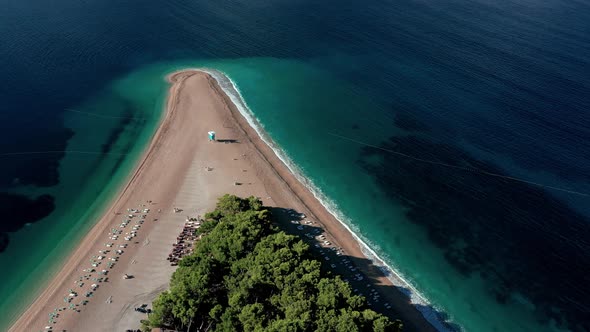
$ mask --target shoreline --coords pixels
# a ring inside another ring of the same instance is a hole
[[[101,247],[98,239],[114,220],[116,211],[122,211],[124,203],[143,201],[159,195],[157,201],[162,211],[185,201],[192,207],[196,204],[198,213],[211,209],[219,194],[227,192],[242,195],[259,195],[267,207],[292,208],[305,213],[321,224],[327,236],[353,259],[366,265],[359,268],[392,304],[394,315],[404,320],[404,325],[415,331],[437,331],[383,273],[378,266],[366,263],[361,240],[326,208],[312,190],[306,186],[273,149],[244,114],[209,70],[187,69],[171,73],[166,77],[170,84],[165,113],[161,118],[159,126],[133,172],[100,219],[83,239],[42,293],[11,327],[10,331],[32,330],[32,324],[37,324],[56,296],[84,265],[83,260]],[[163,212],[161,221],[145,224],[147,230],[143,246],[132,246],[117,265],[125,267],[127,271],[156,268],[163,273],[157,279],[158,284],[150,284],[142,290],[148,294],[140,299],[147,301],[166,287],[172,268],[164,268],[161,262],[152,258],[154,254],[165,257],[166,252],[161,252],[174,236],[175,229],[182,225],[182,216]],[[140,290],[130,289],[131,284],[141,288],[142,284],[121,282],[117,280],[98,288],[96,301],[92,300],[88,308],[70,318],[59,319],[61,324],[70,328],[91,323],[109,327],[120,326],[126,318],[139,321],[131,312],[132,301],[136,301]],[[239,144],[218,144],[202,143],[204,127],[213,122],[220,135],[239,138]],[[229,177],[249,178],[251,186],[229,186]],[[99,299],[106,299],[109,304],[108,289],[122,298],[114,305],[102,305]],[[216,167],[212,174],[204,174],[201,167],[210,163]],[[189,84],[200,89],[183,95],[183,91]],[[146,177],[163,185],[146,186]],[[145,267],[134,266],[136,259],[142,263],[148,260]],[[194,181],[198,185],[183,189],[189,181]],[[162,243],[162,248],[156,248],[149,242]],[[122,272],[118,266],[113,268],[113,274]],[[204,118],[195,118],[196,108]],[[98,322],[92,316],[100,316],[104,322]],[[138,281],[150,283],[141,279],[143,274],[138,274]],[[164,176],[163,170],[174,174]],[[168,157],[174,163],[164,163]],[[243,174],[245,169],[255,171]],[[230,159],[239,155],[243,157]]]

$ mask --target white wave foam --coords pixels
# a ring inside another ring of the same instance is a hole
[[[241,114],[246,119],[248,123],[258,134],[265,143],[273,150],[276,155],[287,167],[295,176],[298,180],[306,186],[318,200],[353,236],[360,246],[362,252],[372,263],[380,268],[391,282],[401,291],[408,295],[412,304],[418,309],[427,321],[439,331],[444,332],[450,332],[454,331],[440,315],[436,309],[408,280],[404,278],[400,272],[390,265],[386,264],[385,262],[372,248],[377,246],[362,238],[357,233],[361,233],[341,211],[336,203],[330,199],[310,180],[304,176],[302,171],[288,156],[286,152],[282,149],[271,139],[246,103],[236,84],[224,73],[218,70],[206,68],[200,68],[199,70],[207,73],[213,77],[235,105]]]

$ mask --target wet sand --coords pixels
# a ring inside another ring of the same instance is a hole
[[[169,75],[171,86],[165,115],[147,150],[127,183],[111,206],[88,234],[37,299],[12,327],[9,331],[39,331],[50,325],[54,330],[81,331],[118,331],[137,328],[144,315],[133,310],[137,306],[150,303],[157,294],[167,288],[170,277],[174,269],[166,259],[188,216],[202,215],[213,208],[218,197],[226,193],[260,197],[265,205],[278,208],[274,211],[287,231],[307,233],[296,229],[283,209],[293,209],[306,215],[314,224],[303,228],[321,228],[332,245],[342,249],[347,257],[365,274],[364,280],[351,283],[367,296],[368,285],[380,292],[381,300],[377,305],[380,312],[384,302],[391,303],[393,315],[403,319],[407,328],[419,331],[435,331],[422,316],[376,267],[366,260],[353,236],[327,211],[306,187],[302,185],[249,125],[212,77],[205,73],[194,70],[186,70]],[[127,219],[128,209],[150,209],[132,242],[124,240],[125,234],[140,216],[134,216],[116,240],[109,239],[110,229],[119,229],[121,221]],[[76,282],[97,259],[99,250],[111,250],[94,270],[108,269],[107,276],[99,276],[94,271],[80,288]],[[73,306],[81,312],[69,309],[70,304],[63,301],[71,289],[78,293],[71,303],[77,304],[88,299],[87,305]],[[330,263],[337,263],[337,271],[347,271],[339,262],[340,258],[329,251]],[[68,309],[56,312],[60,315],[53,323],[49,323],[49,314],[64,306]],[[207,135],[208,130],[216,130],[218,142],[208,142]],[[106,259],[118,256],[118,260],[112,268],[106,269]],[[99,284],[91,298],[84,296],[92,284]],[[120,256],[113,252],[124,242],[129,245]],[[109,277],[108,282],[93,281],[98,277]],[[133,279],[123,280],[123,274],[134,275]],[[113,243],[113,248],[105,247],[105,243]],[[183,211],[174,212],[175,207]]]

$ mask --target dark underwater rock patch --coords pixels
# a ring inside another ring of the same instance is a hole
[[[8,246],[9,242],[9,237],[7,233],[1,232],[0,233],[0,253],[4,252]]]
[[[21,185],[32,185],[40,187],[48,187],[57,185],[59,182],[59,174],[58,169],[61,159],[65,156],[65,152],[67,145],[67,141],[74,135],[73,131],[67,128],[62,128],[44,136],[42,139],[16,143],[10,140],[0,146],[0,151],[8,153],[14,152],[23,154],[11,155],[3,156],[0,166],[0,186],[4,186],[8,187],[16,184]],[[26,154],[26,152],[34,152],[30,154]],[[53,151],[55,152],[44,153],[48,151]]]
[[[406,204],[408,219],[424,228],[433,243],[442,249],[448,262],[466,276],[476,272],[481,273],[490,286],[489,290],[500,303],[506,302],[513,292],[520,292],[534,302],[540,320],[567,318],[569,327],[575,330],[589,329],[584,316],[589,312],[590,282],[590,221],[540,188],[510,180],[418,161],[371,147],[364,147],[358,161],[375,179],[382,189],[390,198]],[[462,150],[446,144],[438,144],[413,136],[393,137],[381,144],[383,148],[437,162],[484,170],[488,172],[503,174],[502,170],[491,164],[478,161]],[[376,156],[380,157],[381,163],[375,164]]]
[[[126,102],[126,106],[123,118],[120,119],[116,127],[112,129],[104,144],[101,147],[102,153],[107,153],[111,152],[112,146],[116,143],[120,136],[124,131],[127,126],[134,120],[132,116],[133,116],[134,112],[132,103]]]
[[[54,198],[49,195],[42,195],[32,200],[26,196],[8,193],[0,193],[0,215],[4,218],[0,223],[0,253],[5,250],[9,241],[9,232],[16,232],[27,224],[35,222],[49,215],[55,208]]]

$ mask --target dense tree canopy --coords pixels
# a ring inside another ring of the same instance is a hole
[[[216,209],[205,216],[205,221],[199,231],[203,236],[195,247],[193,254],[182,259],[171,281],[170,290],[163,293],[153,302],[153,311],[144,323],[144,328],[165,327],[185,331],[347,331],[396,331],[400,324],[391,322],[388,318],[368,308],[364,298],[353,294],[349,285],[338,277],[329,277],[321,269],[321,263],[311,256],[308,245],[295,236],[285,234],[272,225],[270,213],[256,197],[242,199],[228,194],[219,199]]]

